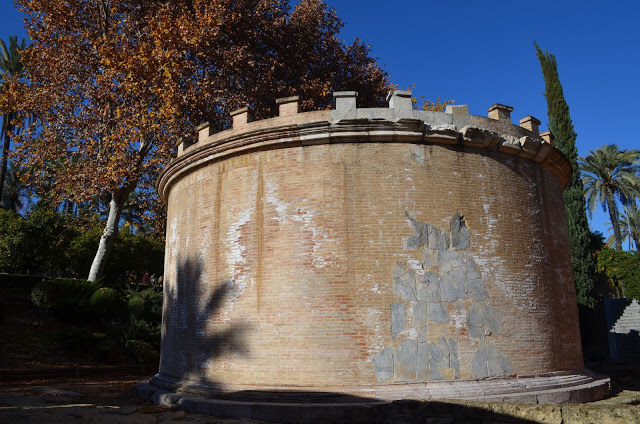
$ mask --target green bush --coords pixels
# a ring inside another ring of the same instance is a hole
[[[67,351],[91,353],[97,359],[103,361],[107,360],[109,356],[117,347],[116,343],[104,333],[99,332],[95,332],[91,329],[86,327],[75,327],[71,326],[57,332],[56,337],[57,342]]]
[[[34,286],[42,280],[42,277],[36,276],[5,274],[0,274],[0,303],[7,304],[17,304],[26,305],[30,304],[30,294]]]
[[[139,291],[131,289],[130,288],[129,293],[128,310],[131,315],[139,319],[142,319],[148,322],[160,322],[162,315],[162,307],[163,297],[162,292],[155,288],[149,288]]]
[[[157,347],[147,342],[142,341],[138,340],[128,340],[125,345],[125,349],[140,363],[146,364],[153,363],[158,363],[159,359],[159,352]]]
[[[140,297],[136,296],[129,299],[128,304],[128,312],[135,316],[138,316],[144,313],[145,306],[144,304],[144,300]]]
[[[606,246],[597,252],[597,266],[600,277],[603,296],[608,297],[618,297],[624,293],[624,297],[631,299],[640,299],[640,252],[634,251],[619,251]]]
[[[80,352],[88,351],[93,348],[94,344],[103,338],[99,333],[94,333],[90,328],[82,327],[70,327],[57,331],[56,338],[57,342],[66,350]]]
[[[143,319],[138,319],[132,315],[129,318],[128,322],[123,323],[122,330],[121,328],[122,339],[124,343],[131,340],[139,340],[159,345],[161,332],[161,327],[159,322],[148,322]]]
[[[109,356],[113,351],[117,349],[117,346],[115,342],[105,334],[101,333],[93,333],[94,337],[96,337],[93,349],[94,355],[97,359],[103,361],[107,360]],[[97,336],[101,336],[98,339]]]
[[[96,290],[90,299],[90,306],[93,313],[99,318],[105,320],[109,320],[120,316],[123,311],[124,302],[116,289],[103,287]]]
[[[162,275],[164,260],[164,242],[141,234],[131,234],[128,229],[123,228],[116,239],[102,278],[102,284],[108,286],[129,286],[140,281],[140,276],[146,272]],[[102,233],[102,224],[98,223],[93,228],[78,235],[71,241],[68,254],[70,265],[74,275],[81,276],[87,276]]]
[[[69,223],[66,217],[50,209],[43,207],[35,208],[26,218],[11,211],[0,210],[0,272],[17,273],[36,275],[46,275],[52,277],[66,275],[65,269],[68,265],[66,255],[70,242],[76,235],[75,227]]]
[[[53,209],[44,205],[35,207],[29,214],[23,216],[13,212],[0,209],[0,272],[18,274],[43,275],[49,277],[73,277],[82,278],[88,275],[105,224],[97,220],[87,228],[79,230],[87,225],[78,218],[59,213]],[[102,279],[103,285],[114,286],[127,282],[139,282],[140,276],[146,272],[162,275],[164,260],[164,243],[150,236],[132,232],[129,227],[123,227],[118,234]]]
[[[36,307],[47,310],[52,308],[55,303],[55,294],[50,285],[46,284],[42,283],[37,285],[32,289],[30,297],[32,302]]]
[[[165,242],[144,235],[136,234],[132,234],[127,228],[123,228],[119,233],[105,271],[105,278],[108,283],[112,284],[117,281],[126,281],[138,283],[141,277],[145,272],[154,273],[159,276],[163,274]]]
[[[98,283],[75,279],[55,279],[53,280],[44,280],[36,285],[31,292],[31,299],[35,306],[41,309],[50,310],[61,318],[73,321],[86,318],[90,313],[90,300],[92,295],[99,287]]]
[[[42,277],[38,276],[29,275],[11,274],[0,274],[0,290],[7,289],[5,288],[28,289],[29,292],[36,284],[42,280]]]
[[[69,266],[72,275],[80,277],[86,277],[89,273],[90,268],[96,252],[102,232],[98,224],[97,224],[77,235],[74,239],[70,241],[70,245],[68,250]]]

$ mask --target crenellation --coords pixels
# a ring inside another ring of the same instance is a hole
[[[358,93],[355,91],[343,91],[339,92],[334,92],[333,96],[335,100],[336,107],[334,111],[332,111],[332,121],[338,121],[344,119],[351,119],[356,117],[357,102],[356,104]]]
[[[488,109],[488,117],[493,120],[504,121],[511,123],[511,119],[510,115],[513,110],[513,107],[497,103],[493,105]]]
[[[230,113],[233,121],[232,125],[234,129],[240,129],[248,124],[248,123],[253,122],[254,118],[248,106],[246,106],[235,110]]]
[[[280,113],[277,117],[254,122],[251,111],[246,107],[232,111],[233,125],[231,129],[213,134],[207,129],[208,124],[204,123],[196,129],[198,133],[198,148],[211,144],[218,145],[225,140],[231,140],[238,137],[246,140],[245,144],[253,138],[249,133],[255,133],[257,137],[261,137],[261,133],[270,128],[288,126],[301,130],[298,139],[306,145],[322,143],[324,130],[313,130],[307,135],[307,129],[327,126],[317,121],[328,122],[328,132],[330,138],[336,141],[347,139],[355,128],[373,127],[369,133],[357,132],[357,142],[378,142],[382,140],[404,140],[411,139],[415,142],[451,144],[463,144],[470,147],[495,148],[501,151],[528,156],[537,162],[543,163],[545,159],[528,153],[533,150],[529,148],[524,153],[513,144],[508,142],[502,147],[503,141],[499,139],[484,140],[473,140],[462,134],[464,128],[476,127],[511,137],[536,136],[533,143],[544,142],[544,138],[536,132],[538,120],[530,116],[521,120],[521,126],[512,125],[509,117],[513,107],[495,103],[489,110],[489,117],[470,115],[468,105],[447,105],[445,112],[413,110],[411,99],[411,90],[395,90],[388,93],[389,108],[357,108],[356,102],[358,93],[354,91],[335,92],[336,110],[299,113],[299,96],[294,96],[276,99],[276,104],[280,105]],[[401,122],[410,122],[413,127],[418,120],[423,122],[423,129],[419,131],[413,130],[408,133],[398,130],[405,125]],[[402,124],[392,129],[384,128],[387,122]],[[189,145],[187,142],[179,151],[178,156],[181,156]],[[416,133],[422,131],[422,141],[416,139]],[[477,135],[483,131],[476,130]]]
[[[280,98],[276,99],[276,104],[279,105],[279,117],[288,117],[293,116],[299,113],[299,96],[289,96],[291,97]]]
[[[194,129],[197,134],[197,143],[202,143],[206,142],[206,141],[211,134],[210,133],[210,127],[209,122],[204,122]]]
[[[447,105],[445,109],[445,113],[447,114],[451,114],[455,116],[468,116],[469,114],[469,110],[468,105]]]
[[[388,94],[386,99],[388,103],[390,109],[392,109],[396,119],[405,118],[413,118],[412,90],[391,90]]]
[[[525,129],[529,131],[530,131],[536,135],[539,135],[539,126],[541,123],[538,119],[532,116],[526,116],[526,117],[520,120],[520,126]]]
[[[451,114],[453,119],[453,124],[459,129],[469,126],[473,124],[472,116],[469,114],[469,110],[467,105],[447,105],[445,109],[445,114]]]
[[[177,148],[176,153],[176,157],[183,154],[185,150],[192,146],[194,143],[195,145],[193,138],[187,137],[180,137],[175,144]]]

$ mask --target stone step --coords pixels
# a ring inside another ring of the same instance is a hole
[[[530,377],[476,381],[432,382],[425,384],[413,384],[413,389],[418,395],[413,398],[422,402],[413,402],[404,392],[405,388],[398,392],[399,387],[393,387],[399,396],[396,400],[391,396],[384,400],[374,395],[367,399],[361,394],[357,397],[336,393],[293,392],[265,393],[255,392],[248,398],[200,398],[183,394],[178,394],[155,389],[153,385],[147,382],[138,384],[135,392],[144,400],[152,399],[155,404],[180,408],[193,413],[207,414],[225,418],[250,419],[271,422],[284,422],[308,424],[353,423],[381,423],[396,422],[384,415],[400,410],[403,418],[411,417],[420,418],[409,422],[451,422],[452,415],[460,419],[455,422],[498,422],[494,420],[479,420],[479,415],[485,409],[479,409],[475,401],[524,402],[536,404],[547,403],[576,403],[596,401],[609,395],[610,383],[608,378],[586,372],[578,375],[558,375],[543,377]],[[454,408],[455,414],[447,414],[442,421],[439,408]],[[475,408],[469,415],[462,415],[465,404]],[[411,408],[421,408],[430,415],[423,416]],[[438,387],[445,396],[438,398],[433,396]],[[530,391],[520,392],[521,387],[527,387]],[[379,395],[384,393],[372,388]],[[487,392],[487,386],[494,386]],[[560,422],[560,416],[553,422]],[[515,419],[508,422],[522,422]]]
[[[640,331],[640,304],[637,300],[633,300],[624,310],[623,312],[616,322],[615,322],[610,331],[617,334],[627,334],[633,331]]]

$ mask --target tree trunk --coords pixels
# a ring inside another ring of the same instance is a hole
[[[121,188],[111,193],[111,200],[109,204],[109,212],[106,225],[103,233],[87,279],[93,282],[102,276],[110,253],[118,233],[119,222],[123,207],[129,196],[136,188],[141,167],[146,156],[152,147],[151,143],[141,142],[134,174],[136,177],[130,181]],[[99,208],[99,199],[98,201],[98,210]]]
[[[614,235],[615,243],[614,249],[618,250],[622,250],[622,239],[621,232],[619,224],[617,217],[617,209],[615,203],[615,199],[612,197],[607,197],[607,204],[611,222],[614,231]]]
[[[3,126],[2,124],[3,137],[0,137],[4,140],[0,165],[0,201],[2,198],[4,187],[4,183],[6,176],[8,164],[8,156],[10,145],[11,135],[12,129],[11,120],[13,117],[11,113],[10,113],[3,116]]]
[[[123,206],[132,190],[135,188],[135,185],[122,188],[112,193],[109,205],[109,212],[105,228],[101,237],[98,248],[90,269],[87,279],[93,282],[102,276],[109,256],[118,233],[118,227]]]

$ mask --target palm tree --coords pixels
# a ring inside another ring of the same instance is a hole
[[[633,240],[636,250],[640,250],[640,210],[634,203],[629,206],[624,208],[624,211],[619,213],[619,221],[622,240],[624,243],[628,238],[631,247],[631,240]],[[611,235],[607,240],[607,244],[613,244],[614,240]]]
[[[23,38],[19,44],[17,36],[9,36],[9,47],[5,44],[4,40],[0,39],[0,88],[9,77],[18,77],[22,74],[23,65],[20,59],[20,51],[26,47],[26,42]],[[15,129],[12,121],[18,117],[18,113],[14,111],[3,113],[2,120],[2,124],[0,128],[0,142],[3,141],[2,154],[0,162],[0,198],[2,198],[2,192],[7,171],[7,163],[11,137]]]
[[[640,150],[621,150],[615,145],[606,145],[593,151],[585,158],[579,158],[579,164],[590,214],[595,208],[597,203],[601,203],[603,211],[608,211],[614,235],[614,248],[622,251],[622,238],[618,216],[616,198],[625,206],[632,204],[637,195],[640,184],[640,178],[637,174],[640,169],[639,163]]]
[[[29,195],[26,187],[19,177],[19,175],[25,171],[17,165],[11,164],[8,169],[4,183],[4,189],[0,198],[0,207],[1,207],[7,210],[12,210],[18,213],[25,205],[25,200],[29,201]]]

